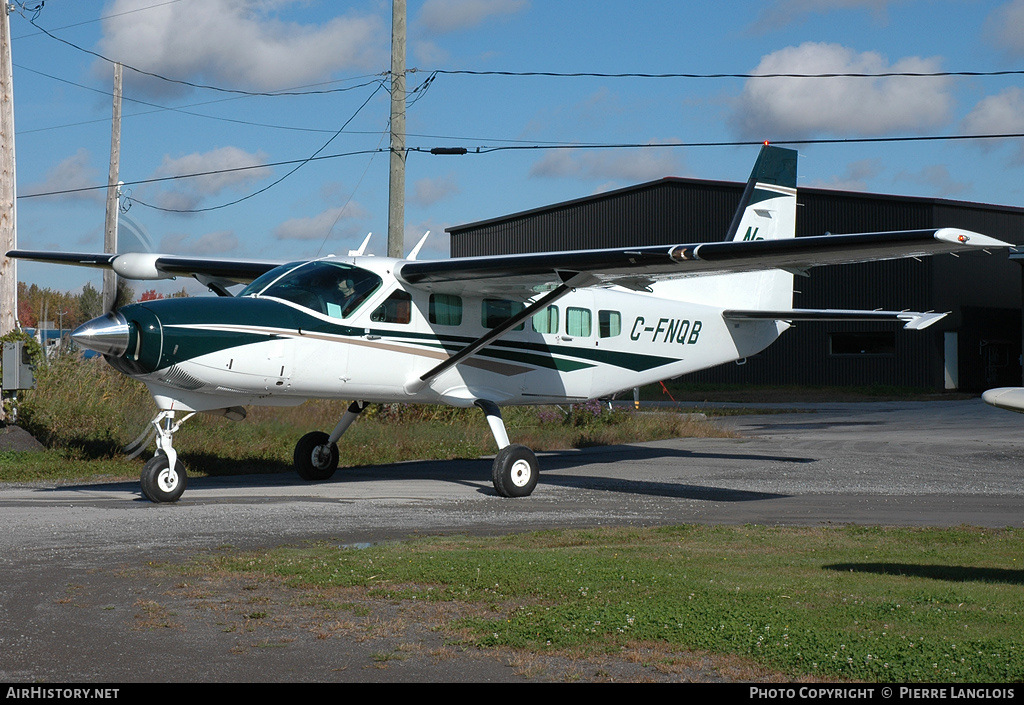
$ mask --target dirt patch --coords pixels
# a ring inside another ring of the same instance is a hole
[[[335,665],[322,673],[343,679],[382,680],[413,673],[425,681],[446,682],[790,682],[791,678],[736,657],[679,651],[658,643],[637,643],[610,654],[577,654],[563,649],[544,652],[505,648],[481,648],[473,637],[454,626],[460,620],[484,608],[451,601],[411,601],[373,597],[364,588],[305,588],[288,585],[283,579],[265,574],[237,575],[217,572],[175,580],[175,569],[164,567],[135,574],[137,579],[162,581],[166,586],[151,602],[135,604],[134,629],[166,628],[199,634],[201,624],[216,628],[203,643],[203,648],[244,656],[272,649],[283,659],[311,644],[319,656],[327,656]]]

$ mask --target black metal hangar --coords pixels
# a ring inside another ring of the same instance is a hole
[[[768,349],[740,364],[724,365],[687,376],[687,381],[700,383],[833,386],[887,386],[977,392],[996,386],[1021,384],[1021,268],[1005,251],[878,262],[813,269],[808,277],[795,278],[794,308],[905,309],[923,311],[950,311],[950,315],[924,331],[904,331],[893,325],[832,322],[801,322]],[[673,177],[479,222],[449,228],[451,257],[629,246],[721,241],[741,198],[744,184]],[[1024,244],[1024,209],[941,199],[880,195],[801,187],[798,194],[797,236],[950,227],[970,229],[1017,245]]]

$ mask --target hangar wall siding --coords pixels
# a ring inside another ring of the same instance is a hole
[[[957,350],[957,375],[960,390],[976,392],[995,386],[1021,384],[1021,268],[1004,253],[971,253],[956,258],[951,255],[819,268],[795,280],[794,307],[806,308],[906,309],[951,311],[950,315],[924,332],[903,331],[897,327],[864,323],[804,322],[785,333],[774,345],[741,365],[728,364],[687,376],[688,381],[704,383],[839,386],[901,386],[943,391],[946,385],[946,343],[953,339]],[[743,184],[668,177],[661,180],[494,219],[450,228],[452,257],[510,253],[721,241],[741,198]],[[798,193],[797,236],[959,226],[1017,244],[1024,244],[1024,209],[936,199],[911,198],[803,188]]]

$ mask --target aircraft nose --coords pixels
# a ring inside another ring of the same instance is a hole
[[[101,354],[121,357],[128,349],[130,335],[129,326],[125,318],[119,312],[111,312],[103,316],[94,319],[80,326],[72,332],[71,337],[74,342],[83,347]]]

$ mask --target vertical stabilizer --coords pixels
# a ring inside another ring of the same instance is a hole
[[[762,147],[745,188],[738,208],[726,233],[726,240],[767,240],[795,238],[797,161],[797,151],[766,145]],[[762,272],[737,273],[703,277],[699,281],[683,279],[654,284],[653,289],[658,296],[730,308],[736,307],[748,310],[782,310],[791,308],[793,300],[793,274],[782,270],[769,270]]]
[[[763,146],[746,185],[740,204],[733,218],[725,240],[764,240],[790,238],[795,237],[797,151],[766,145]]]
[[[797,151],[766,145],[762,148],[743,193],[740,204],[731,222],[726,240],[769,240],[795,238],[797,161]],[[748,304],[754,309],[787,309],[792,307],[793,274],[782,269],[742,275],[742,289],[748,296]]]

